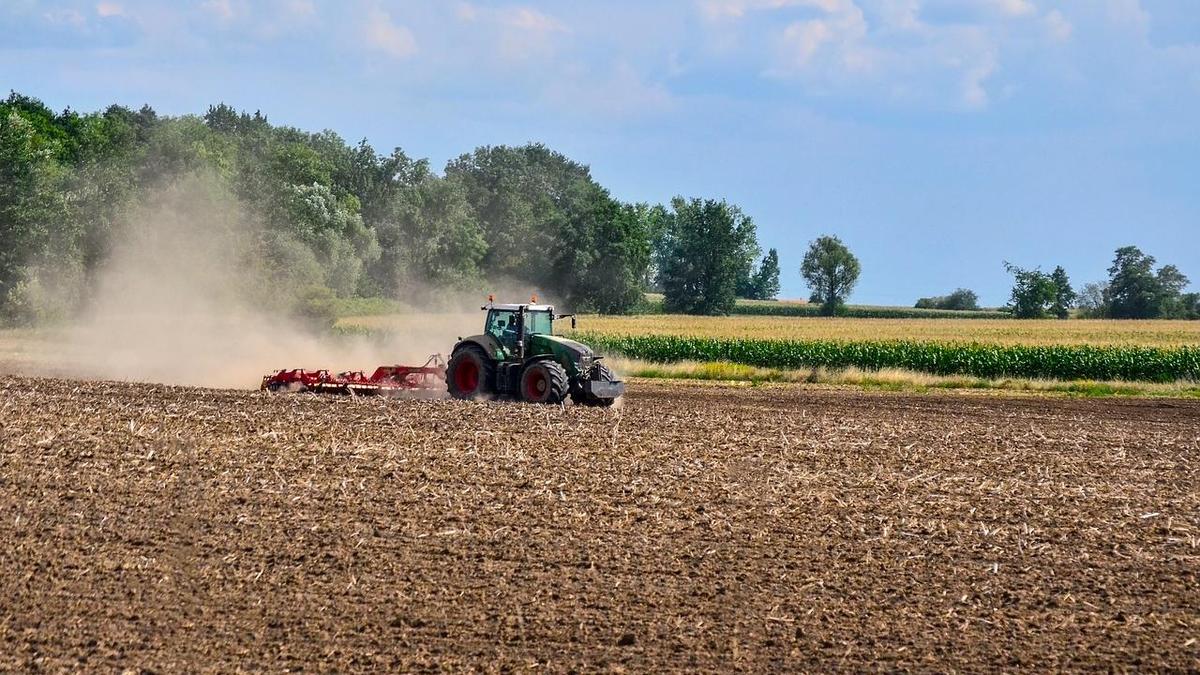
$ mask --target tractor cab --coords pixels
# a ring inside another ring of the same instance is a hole
[[[532,335],[553,335],[554,310],[552,306],[532,304],[490,304],[482,308],[488,312],[485,322],[485,333],[493,337],[508,353],[517,354],[522,352],[526,339]]]

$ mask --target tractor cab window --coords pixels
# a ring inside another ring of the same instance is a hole
[[[552,334],[552,318],[550,312],[544,311],[532,311],[527,313],[527,332],[530,334]]]
[[[503,344],[511,348],[515,346],[518,340],[518,319],[516,311],[506,310],[490,310],[487,319],[486,332],[494,337]]]

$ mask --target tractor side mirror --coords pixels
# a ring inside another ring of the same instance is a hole
[[[572,314],[571,320],[571,324],[572,330],[576,330],[576,317]]]

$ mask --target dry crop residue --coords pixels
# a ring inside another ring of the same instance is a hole
[[[1187,402],[893,395],[783,388],[747,389],[636,384],[621,409],[550,408],[517,404],[322,398],[139,385],[10,378],[0,385],[0,670],[141,668],[157,671],[260,669],[484,669],[784,670],[1096,668],[1200,668],[1200,405]]]

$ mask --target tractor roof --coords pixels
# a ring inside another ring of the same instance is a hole
[[[506,311],[516,311],[522,308],[525,308],[530,311],[553,311],[553,307],[549,305],[539,304],[510,304],[490,303],[481,309],[492,309]]]

